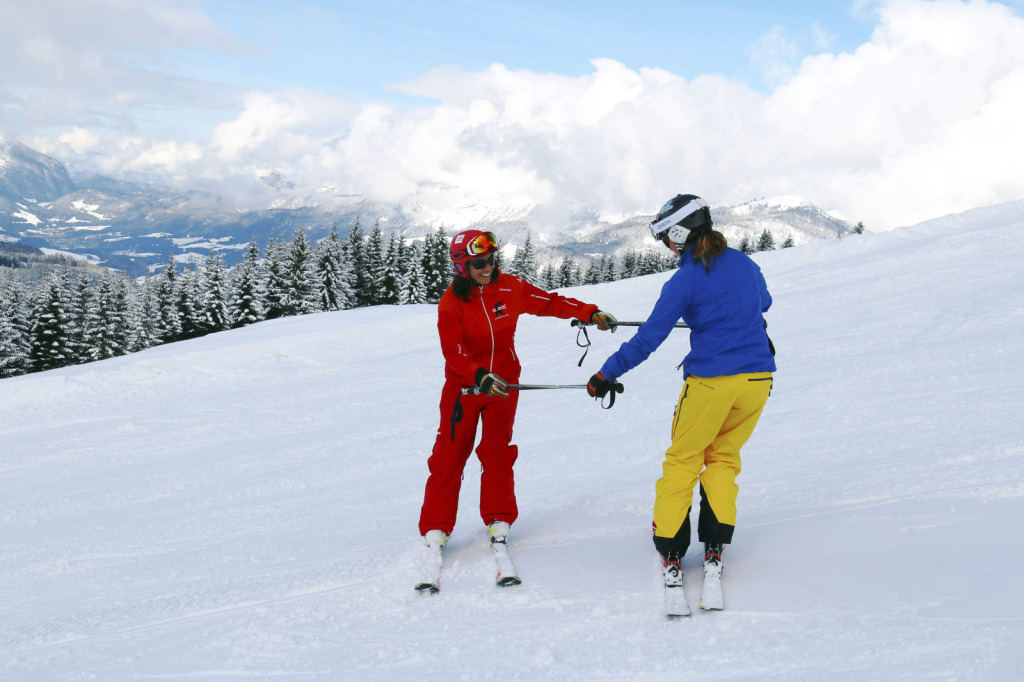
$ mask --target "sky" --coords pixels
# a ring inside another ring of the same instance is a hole
[[[877,231],[1024,196],[1024,132],[1015,120],[1024,104],[1024,1],[894,0],[760,3],[669,2],[617,3],[440,0],[363,2],[199,0],[0,0],[0,133],[59,158],[78,176],[92,173],[219,191],[247,209],[282,200],[307,201],[352,194],[406,206],[412,218],[434,223],[467,202],[514,210],[538,206],[560,209],[595,208],[610,215],[652,212],[679,191],[733,203],[774,195],[798,196]]]

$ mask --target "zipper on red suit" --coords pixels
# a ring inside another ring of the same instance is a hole
[[[484,301],[484,287],[480,286],[480,300],[489,328],[491,339],[491,346],[490,363],[488,367],[488,372],[494,372],[494,366],[495,340],[493,325],[487,311],[487,307]]]

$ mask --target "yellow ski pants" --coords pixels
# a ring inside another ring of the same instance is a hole
[[[700,481],[706,500],[720,525],[730,526],[729,535],[736,522],[736,501],[738,490],[735,480],[741,469],[740,450],[752,434],[770,393],[773,379],[770,371],[706,378],[691,375],[686,380],[677,405],[672,425],[672,442],[666,453],[662,478],[657,481],[654,511],[655,538],[675,538],[688,518],[695,485]],[[688,536],[683,542],[683,548],[690,543]]]

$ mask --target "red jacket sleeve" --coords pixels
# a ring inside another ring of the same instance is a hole
[[[522,311],[529,314],[567,319],[575,318],[589,323],[592,315],[599,309],[596,305],[585,303],[575,299],[562,296],[554,292],[548,292],[521,279],[522,284],[521,299]]]

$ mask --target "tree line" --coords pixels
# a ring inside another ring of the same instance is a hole
[[[173,253],[165,270],[137,281],[113,270],[98,276],[64,265],[34,284],[27,283],[10,268],[0,268],[0,378],[100,360],[269,319],[367,306],[436,303],[452,281],[448,236],[441,226],[421,243],[406,241],[404,234],[385,236],[378,220],[367,235],[358,219],[343,240],[333,225],[327,236],[314,245],[306,229],[299,227],[289,241],[280,235],[269,240],[262,256],[256,239],[251,240],[241,262],[228,270],[220,253],[210,252],[203,267],[178,268]],[[676,266],[675,258],[644,252],[627,252],[618,265],[609,255],[583,265],[570,256],[541,267],[529,234],[505,270],[546,289],[598,283],[659,272]]]

